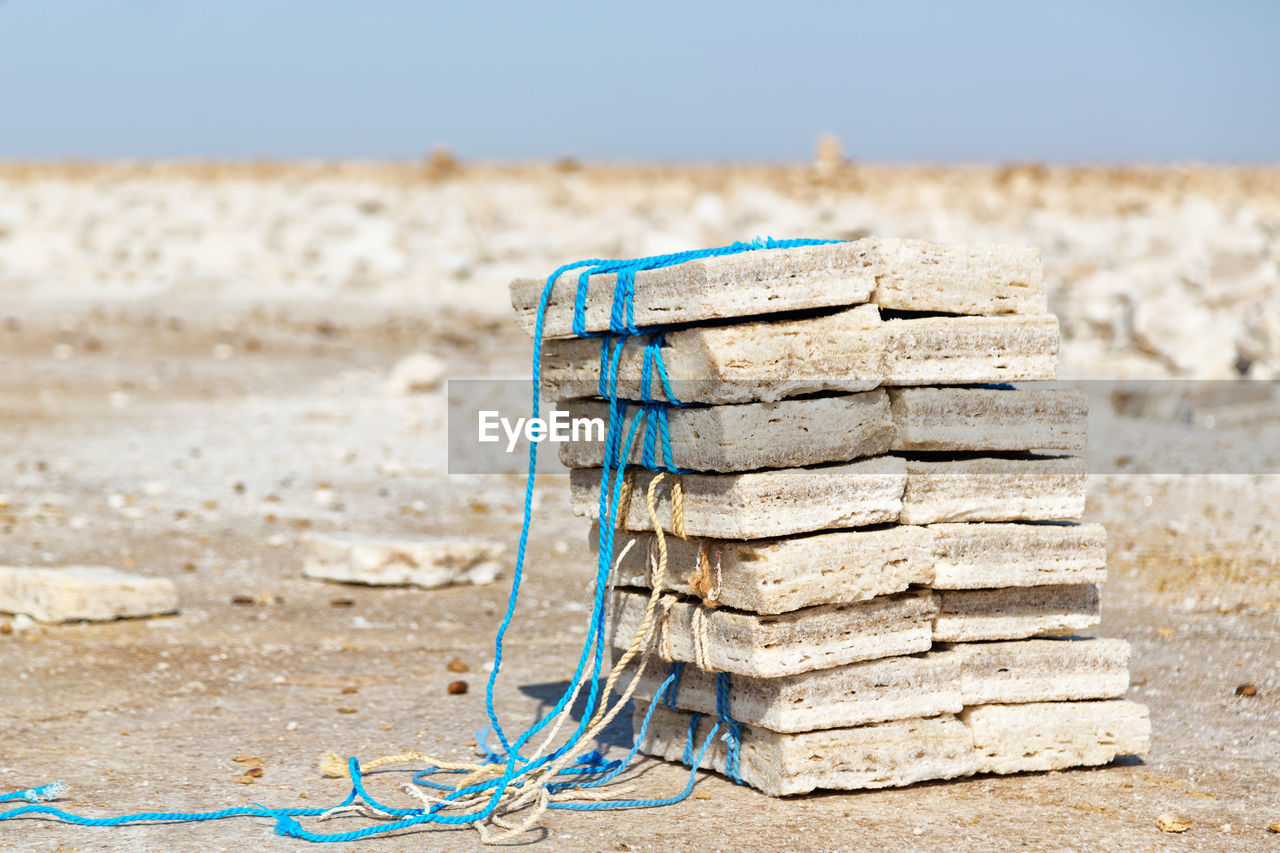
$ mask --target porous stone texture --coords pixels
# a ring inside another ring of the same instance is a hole
[[[805,731],[959,712],[962,708],[982,705],[1091,700],[1123,697],[1128,687],[1129,645],[1122,640],[1078,638],[1032,639],[1001,642],[936,645],[931,652],[862,662],[772,679],[732,675],[729,684],[729,713],[733,719],[782,732]],[[672,705],[678,709],[716,714],[717,677],[686,663],[681,670]],[[650,658],[636,684],[635,696],[643,704],[657,695],[672,672],[671,664]],[[640,666],[633,658],[619,683],[628,684]],[[669,691],[661,693],[660,702],[672,697]]]
[[[1060,639],[1028,639],[999,642],[957,644],[948,648],[958,657],[960,674],[959,689],[965,706],[1111,698],[1123,696],[1129,685],[1130,644],[1122,640],[1106,638],[1064,638]]]
[[[938,317],[881,320],[878,308],[867,305],[819,317],[691,328],[666,333],[658,353],[670,384],[662,383],[653,354],[646,359],[649,337],[627,337],[619,354],[611,346],[606,353],[617,379],[617,394],[623,398],[668,400],[668,387],[677,401],[717,404],[768,401],[823,391],[856,392],[879,386],[944,385],[1054,379],[1058,342],[1058,324],[1052,316]],[[548,341],[543,347],[542,374],[546,395],[563,399],[598,396],[603,350],[597,339]]]
[[[778,678],[766,679],[731,676],[729,694],[729,717],[778,732],[800,732],[960,712],[964,706],[957,686],[961,678],[958,657],[948,652],[932,653],[868,661]],[[682,668],[673,703],[679,709],[714,714],[717,709],[717,677],[688,664]],[[642,705],[656,695],[669,674],[670,664],[651,660],[640,677],[635,694]],[[633,660],[619,682],[625,685],[638,668]]]
[[[819,788],[851,790],[902,786],[925,780],[956,778],[976,773],[980,762],[969,728],[950,714],[853,727],[784,734],[757,726],[743,725],[740,737],[738,776],[747,784],[773,796],[804,794]],[[640,749],[646,754],[672,761],[681,761],[689,735],[690,713],[657,706]],[[699,766],[724,773],[728,747],[720,737],[723,725],[710,742]],[[714,714],[700,719],[694,731],[694,755],[705,744],[715,724]],[[642,711],[636,711],[636,730],[640,730]]]
[[[888,386],[945,385],[972,383],[991,383],[1053,379],[1056,375],[1059,340],[1058,320],[1053,316],[1009,316],[992,317],[906,317],[885,320],[882,329],[885,358],[882,384]]]
[[[1085,443],[1087,428],[1087,398],[1084,392],[1074,389],[908,388],[889,390],[896,437],[892,449],[896,451],[944,451],[1081,450]]]
[[[1078,702],[1053,702],[1018,705],[989,705],[966,709],[959,718],[972,730],[975,751],[979,754],[978,772],[1005,773],[1054,770],[1077,766],[1094,766],[1108,763],[1120,756],[1146,754],[1150,748],[1151,725],[1146,707],[1126,699]]]
[[[900,515],[902,495],[907,486],[906,462],[895,457],[881,457],[845,464],[729,474],[685,474],[680,476],[684,526],[686,535],[741,540],[774,537],[818,530],[857,527],[896,521]],[[571,501],[574,513],[598,520],[601,468],[571,470]],[[651,530],[653,525],[647,510],[646,495],[654,473],[635,467],[631,498],[627,507],[618,509],[627,530]],[[668,474],[656,487],[655,502],[658,518],[668,532],[673,532],[670,497],[674,478]]]
[[[779,615],[762,616],[723,609],[708,609],[680,600],[665,610],[659,603],[649,647],[660,659],[692,662],[704,670],[729,672],[764,678],[772,678],[859,661],[927,651],[931,644],[931,624],[938,610],[927,591],[912,591],[851,604],[818,606]],[[649,593],[623,589],[613,591],[609,641],[617,648],[627,648],[640,631]]]
[[[919,311],[958,314],[1045,313],[1046,305],[1038,248],[988,245],[947,246],[920,240],[877,240],[878,256],[876,288],[871,299],[881,307],[904,311]]]
[[[961,714],[795,733],[780,733],[760,726],[744,725],[741,732],[738,773],[744,782],[774,797],[805,793],[819,789],[858,789],[908,785],[919,781],[954,778],[983,772],[1004,774],[1103,765],[1125,755],[1143,755],[1150,750],[1150,724],[1145,706],[1124,700],[978,706],[964,710]],[[642,752],[672,761],[681,760],[689,737],[690,713],[659,705],[654,710],[641,745]],[[713,713],[701,717],[694,729],[694,756],[705,742],[709,744],[699,766],[726,773],[727,744],[719,736],[706,740],[717,720]],[[638,709],[634,721],[637,734],[642,728],[644,709]]]
[[[1081,518],[1085,507],[1087,474],[1085,462],[1077,457],[1036,457],[1005,458],[979,456],[959,459],[910,458],[906,459],[907,479],[898,521],[905,524],[928,524],[940,522],[1046,520],[1068,520]]]
[[[0,565],[0,612],[25,615],[38,621],[53,623],[82,620],[96,621],[148,616],[176,612],[179,605],[177,590],[173,582],[167,578],[148,577],[103,566],[70,566],[63,568],[41,568]]]
[[[1096,584],[1105,581],[1106,548],[1105,528],[1096,524],[945,523],[930,526],[933,577],[930,585],[935,589],[983,589],[1071,584]]]
[[[782,250],[760,250],[698,260],[635,274],[632,318],[637,327],[668,325],[873,302],[884,308],[957,314],[1045,313],[1045,298],[1038,251],[1029,248],[1002,246],[945,246],[922,241],[869,238],[854,241]],[[580,271],[569,271],[556,280],[546,304],[543,334],[548,339],[573,336],[572,318]],[[614,304],[615,274],[591,275],[583,302],[586,331],[608,331]],[[518,279],[509,286],[518,324],[531,334],[546,280]]]
[[[429,588],[458,583],[485,584],[496,580],[503,567],[505,545],[480,539],[424,536],[383,537],[341,533],[308,534],[303,540],[306,551],[303,573],[308,577],[332,581],[379,586],[405,585]]]
[[[669,558],[662,589],[691,595],[691,580],[706,558],[716,605],[763,614],[783,613],[818,604],[849,603],[905,590],[911,585],[929,585],[933,577],[928,529],[919,527],[895,526],[877,529],[833,532],[792,538],[740,541],[681,539],[669,534],[663,538]],[[616,585],[651,588],[657,551],[654,534],[621,532],[615,535]],[[594,552],[598,547],[599,527],[593,525],[590,546]]]
[[[699,471],[743,471],[846,461],[896,451],[998,452],[1039,450],[1078,451],[1084,446],[1087,423],[1086,394],[1075,389],[880,388],[862,393],[763,403],[668,409],[669,447],[674,467]],[[642,463],[646,449],[654,463],[664,462],[664,446],[653,415],[633,405],[622,426],[625,439],[637,418],[646,418],[636,430],[629,461]],[[569,468],[592,467],[603,464],[605,442],[578,438],[560,444],[560,461]],[[600,399],[562,402],[568,417],[609,420],[610,406]]]
[[[672,460],[676,467],[701,471],[746,471],[764,468],[782,468],[833,461],[846,461],[886,453],[895,438],[888,397],[882,388],[864,393],[811,399],[700,408],[672,408],[667,413]],[[603,464],[605,444],[600,441],[573,440],[560,444],[560,459],[569,468],[593,467]],[[641,464],[648,445],[655,461],[664,461],[664,447],[655,424],[648,436],[652,415],[637,429],[629,460]],[[570,418],[599,418],[608,423],[610,412],[607,402],[590,400],[564,403]],[[624,437],[631,434],[632,424],[645,413],[635,407],[628,414],[622,427]]]
[[[1105,530],[1098,524],[988,524],[968,523],[921,526],[901,525],[860,530],[826,532],[786,538],[740,541],[663,536],[668,559],[662,589],[691,595],[694,577],[705,568],[710,578],[710,603],[757,613],[775,614],[818,604],[847,603],[904,590],[912,584],[940,589],[977,589],[1095,583],[1105,581]],[[614,533],[615,583],[622,586],[651,587],[659,553],[654,534]],[[593,525],[590,544],[593,551],[599,547],[599,527]]]
[[[1078,519],[1084,511],[1086,478],[1085,463],[1077,457],[971,458],[937,460],[887,456],[846,464],[722,474],[700,473],[681,475],[686,534],[736,540],[764,538],[893,522],[915,525],[958,521],[1049,521]],[[571,503],[575,513],[596,520],[599,510],[600,468],[571,470]],[[634,468],[634,492],[625,513],[625,528],[636,531],[653,529],[643,498],[654,474]],[[658,485],[656,509],[664,528],[671,533],[670,495],[672,476]]]
[[[1098,586],[1090,584],[996,589],[966,590],[942,590],[933,592],[939,611],[933,627],[933,640],[939,642],[963,642],[1018,639],[1030,637],[1068,635],[1099,623],[1101,612]]]

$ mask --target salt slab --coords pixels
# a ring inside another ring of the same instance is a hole
[[[783,538],[741,541],[663,536],[668,559],[662,589],[693,595],[693,577],[706,573],[714,604],[762,614],[775,614],[821,604],[849,603],[901,591],[914,584],[939,589],[984,589],[1102,583],[1106,577],[1105,529],[1098,524],[1055,524],[967,523],[923,526],[899,525],[858,530],[826,532]],[[652,588],[659,552],[655,535],[624,532],[614,534],[615,585]],[[599,548],[599,527],[592,528],[591,550]]]
[[[948,645],[923,654],[865,661],[766,680],[733,674],[729,680],[729,715],[735,720],[780,732],[798,732],[960,712],[963,708],[981,705],[1122,698],[1128,687],[1129,644],[1115,639],[1070,638]],[[717,712],[717,677],[686,663],[675,686],[674,707],[684,710],[713,714]],[[657,694],[671,672],[671,664],[651,658],[640,675],[634,694],[638,703],[646,703]],[[639,668],[638,660],[631,660],[619,683],[628,684]]]
[[[342,533],[307,534],[303,541],[306,552],[303,572],[307,577],[340,582],[380,586],[391,585],[407,585],[429,588],[461,583],[480,584],[493,582],[502,570],[505,546],[499,543],[467,538],[422,536],[381,537]]]
[[[902,495],[907,487],[907,466],[901,458],[879,457],[872,459],[814,469],[796,468],[728,474],[689,473],[680,476],[685,534],[730,539],[757,539],[825,529],[857,527],[896,521],[901,511]],[[598,521],[601,468],[572,469],[570,474],[571,502],[574,512]],[[632,469],[633,485],[629,504],[621,514],[627,530],[652,530],[645,499],[655,474],[640,468]],[[656,486],[654,507],[665,529],[671,532],[671,491],[675,477],[668,475]]]
[[[81,620],[94,621],[172,613],[178,611],[178,595],[174,583],[166,578],[148,577],[103,566],[70,566],[63,568],[44,568],[0,566],[0,612],[27,615],[38,621],[54,623]]]
[[[904,524],[962,521],[1039,521],[1079,519],[1085,504],[1086,472],[1084,462],[1076,457],[973,458],[937,460],[886,456],[851,463],[724,474],[698,473],[681,475],[686,535],[738,540],[769,538],[822,530],[852,528],[897,521]],[[599,508],[600,468],[571,470],[571,504],[575,514],[597,520]],[[644,500],[653,473],[633,468],[634,489],[623,519],[626,530],[638,531],[653,529]],[[656,505],[662,528],[672,533],[670,500],[673,477],[669,475],[657,486]]]
[[[666,413],[673,466],[698,471],[728,472],[791,467],[852,460],[897,451],[981,451],[1080,450],[1084,445],[1087,423],[1087,398],[1076,389],[892,388],[853,394],[763,403],[668,409]],[[664,461],[663,446],[655,428],[648,443],[645,439],[649,418],[632,431],[643,410],[633,406],[622,423],[623,437],[635,435],[628,460],[641,464],[647,446],[656,461]],[[560,443],[560,460],[570,469],[603,465],[605,442],[580,438]],[[601,399],[563,402],[570,418],[610,419],[610,405]]]
[[[1103,765],[1125,755],[1143,755],[1150,750],[1150,723],[1146,707],[1124,700],[978,706],[964,710],[959,716],[945,715],[860,726],[785,734],[749,724],[742,726],[738,770],[743,781],[772,796],[802,794],[818,789],[869,789],[908,785],[919,781],[956,778],[982,772],[1005,774]],[[661,706],[655,708],[640,751],[670,761],[680,761],[685,750],[691,714]],[[712,740],[699,766],[725,773],[728,745],[718,736]],[[705,715],[695,725],[694,755],[702,745],[715,723],[715,715]],[[645,708],[636,711],[635,724],[639,733]]]
[[[905,462],[907,477],[898,522],[905,524],[927,524],[939,522],[1072,520],[1082,517],[1086,498],[1087,469],[1084,461],[1078,457],[1030,456],[1013,457],[974,456],[963,458],[930,458],[908,457]]]
[[[933,581],[933,555],[930,549],[931,536],[925,527],[895,526],[865,530],[841,531],[789,538],[740,541],[681,539],[669,534],[663,539],[669,556],[662,589],[691,595],[691,577],[705,569],[714,585],[716,604],[753,613],[776,614],[820,604],[849,603],[903,591],[912,585],[926,586]],[[615,538],[615,585],[652,588],[652,566],[656,565],[657,548],[653,533],[616,533]],[[597,550],[599,527],[592,526],[591,549]]]
[[[774,400],[825,391],[861,392],[879,386],[946,385],[1052,379],[1055,375],[1059,337],[1056,319],[1050,316],[938,317],[881,320],[876,306],[861,306],[831,315],[794,320],[755,321],[736,325],[689,328],[666,333],[659,352],[674,397],[679,401],[716,404]],[[548,341],[543,348],[541,375],[547,396],[562,399],[598,396],[603,348],[596,338]],[[653,365],[645,372],[647,337],[631,337],[622,342],[621,353],[607,352],[618,378],[619,398],[667,400],[666,388]]]
[[[932,622],[938,608],[927,590],[912,591],[849,604],[817,606],[782,614],[766,616],[697,606],[687,601],[676,601],[666,610],[659,606],[649,646],[660,659],[692,662],[701,668],[764,678],[772,678],[864,660],[916,653],[930,649]],[[626,648],[640,629],[649,593],[619,589],[612,595],[609,642],[616,648]]]
[[[1122,697],[1129,686],[1130,645],[1123,640],[1110,638],[1065,638],[1061,639],[1028,639],[979,643],[962,643],[947,647],[959,658],[960,679],[959,688],[965,706]]]
[[[1018,639],[1039,636],[1060,636],[1072,634],[1098,624],[1101,614],[1099,588],[1093,584],[1069,584],[1065,585],[994,589],[956,590],[934,590],[939,609],[933,630],[933,639],[938,642],[963,642]]]
[[[695,260],[634,275],[633,321],[637,327],[684,324],[724,318],[757,316],[799,310],[870,303],[894,310],[959,314],[1044,314],[1046,305],[1038,251],[1030,248],[1005,246],[944,246],[923,241],[870,238],[861,240],[789,249],[769,249]],[[556,280],[547,300],[543,332],[546,339],[573,337],[572,318],[580,271],[569,271]],[[591,275],[583,303],[586,332],[608,331],[614,302],[616,274]],[[509,287],[517,323],[531,334],[547,281],[518,279]]]

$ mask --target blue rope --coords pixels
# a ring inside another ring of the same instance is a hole
[[[64,781],[56,781],[51,783],[34,788],[26,789],[6,794],[0,795],[0,802],[6,802],[23,801],[34,804],[59,799],[68,787]]]
[[[744,784],[739,774],[739,765],[742,723],[735,720],[730,716],[729,709],[730,677],[728,672],[719,672],[716,677],[716,709],[718,720],[726,726],[724,738],[727,748],[725,773],[731,780],[740,785]]]
[[[629,260],[589,259],[561,266],[547,278],[539,303],[534,331],[531,389],[531,416],[538,417],[541,406],[541,355],[547,309],[557,282],[564,274],[579,270],[571,327],[578,338],[602,337],[599,392],[610,408],[598,506],[602,532],[597,558],[595,593],[588,634],[569,686],[554,707],[512,741],[500,723],[494,703],[495,686],[501,670],[506,635],[513,620],[522,583],[533,514],[533,500],[539,442],[530,442],[521,529],[506,609],[495,634],[493,667],[486,683],[485,702],[488,725],[500,741],[501,753],[488,748],[487,729],[477,737],[492,764],[507,764],[501,777],[458,788],[432,781],[432,774],[458,772],[429,767],[412,775],[414,783],[445,792],[440,802],[424,809],[399,809],[380,804],[367,792],[357,759],[349,759],[352,788],[342,803],[330,808],[272,809],[257,805],[204,812],[142,812],[107,818],[86,818],[43,803],[59,797],[67,787],[61,781],[0,796],[0,802],[23,802],[27,804],[0,813],[0,821],[28,815],[46,815],[74,825],[111,827],[142,823],[207,821],[236,817],[273,817],[277,834],[315,842],[352,841],[425,824],[462,825],[483,821],[495,811],[507,789],[521,787],[534,772],[579,746],[600,696],[591,689],[578,727],[562,747],[533,761],[521,757],[520,748],[566,709],[589,666],[592,685],[598,682],[605,647],[606,593],[614,549],[617,514],[626,470],[642,420],[645,428],[641,454],[645,467],[679,473],[672,455],[666,409],[682,405],[673,392],[661,354],[664,329],[654,329],[645,347],[640,410],[627,429],[628,402],[618,396],[618,371],[625,340],[643,333],[635,324],[634,298],[637,274],[694,260],[762,249],[783,249],[837,242],[828,240],[775,240],[768,238],[721,247]],[[553,803],[550,807],[582,811],[668,805],[685,799],[692,790],[699,765],[717,731],[727,725],[732,778],[736,781],[738,733],[742,727],[727,715],[727,676],[723,703],[718,695],[719,717],[695,756],[693,749],[700,713],[692,717],[683,759],[692,769],[684,791],[668,798],[597,803]],[[621,760],[605,761],[595,749],[579,757],[576,765],[558,770],[559,775],[597,778],[571,783],[553,783],[554,788],[602,786],[625,770],[640,748],[660,696],[672,708],[683,664],[676,664],[649,705],[633,748]],[[352,805],[358,798],[398,820],[340,833],[313,833],[296,820]],[[590,278],[605,274],[616,275],[608,332],[587,332],[585,310]],[[439,810],[465,796],[490,791],[489,801],[477,810],[456,814],[438,814]],[[661,402],[652,397],[652,380],[655,369],[666,400]],[[660,442],[662,463],[655,457]]]
[[[671,709],[675,709],[678,688],[685,666],[685,662],[673,661],[670,668],[670,673],[668,677],[668,687],[664,697],[665,706]]]

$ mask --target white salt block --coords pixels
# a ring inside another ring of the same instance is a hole
[[[676,467],[698,471],[731,472],[806,466],[871,457],[891,451],[984,453],[1044,450],[1078,451],[1084,446],[1087,427],[1087,398],[1076,389],[930,387],[877,389],[861,393],[768,402],[667,409],[666,415],[672,461]],[[572,437],[559,445],[561,462],[571,469],[603,465],[605,442],[596,438]],[[602,400],[575,400],[561,404],[571,418],[592,418],[608,423],[611,406]],[[635,430],[629,462],[642,463],[651,415]],[[622,425],[624,439],[644,410],[632,405]],[[662,443],[656,427],[651,428],[653,460],[664,461]]]
[[[176,612],[178,608],[178,595],[174,583],[166,578],[149,577],[101,566],[70,566],[63,568],[41,568],[0,566],[0,611],[27,615],[41,622],[60,622],[80,620],[96,621],[132,617],[141,617]]]
[[[1005,774],[1103,765],[1125,755],[1143,755],[1150,750],[1150,724],[1146,707],[1134,702],[1118,700],[989,705],[966,709],[958,718],[949,714],[850,727],[782,734],[760,726],[742,725],[737,773],[745,783],[773,796],[801,794],[818,789],[869,789],[907,785],[922,781],[954,778],[985,772]],[[671,761],[681,761],[689,737],[690,713],[659,706],[654,711],[640,751]],[[729,745],[717,734],[704,754],[699,766],[725,773]],[[716,714],[706,714],[694,728],[693,755],[697,755],[716,721]],[[647,706],[637,709],[633,722],[638,734]]]
[[[901,498],[907,483],[906,465],[900,458],[882,457],[819,468],[794,468],[730,474],[691,473],[680,476],[685,535],[741,540],[766,538],[824,529],[858,527],[896,521],[901,509]],[[601,468],[571,470],[571,503],[575,513],[598,521]],[[634,467],[632,495],[623,526],[638,531],[653,529],[645,501],[654,473]],[[655,510],[665,530],[672,533],[670,500],[674,477],[668,474],[655,490]]]
[[[935,642],[968,642],[994,640],[1009,640],[1040,636],[1065,636],[1097,625],[1102,615],[1099,588],[1094,584],[1065,584],[992,589],[934,590],[933,595],[939,609],[932,629]]]
[[[483,584],[493,582],[501,572],[506,548],[502,544],[470,538],[421,536],[380,537],[341,533],[307,535],[303,540],[306,551],[303,573],[308,577],[326,580],[377,586],[405,585],[430,588],[454,584]]]
[[[948,385],[1054,379],[1059,339],[1057,320],[1047,315],[929,317],[881,320],[876,306],[860,306],[830,315],[798,320],[753,321],[736,325],[693,328],[668,332],[659,351],[674,398],[680,401],[717,404],[775,400],[823,391],[856,392],[879,386]],[[596,338],[548,341],[543,346],[542,377],[547,396],[563,399],[591,397],[599,393],[601,346]],[[624,343],[616,365],[619,398],[667,400],[666,387],[651,364],[648,386],[644,385],[647,337],[629,337]]]
[[[706,669],[763,678],[774,678],[861,661],[927,651],[931,645],[931,627],[938,608],[928,590],[915,590],[849,604],[821,605],[781,614],[764,616],[721,609],[710,609],[682,600],[665,609],[659,604],[649,646],[662,659],[689,662]],[[609,641],[617,648],[627,648],[641,627],[649,593],[618,589],[613,592]]]
[[[445,377],[446,369],[444,362],[435,356],[427,353],[415,353],[400,360],[391,370],[385,385],[387,393],[398,396],[429,392],[437,388]]]
[[[956,314],[1044,314],[1046,305],[1038,250],[1008,246],[944,246],[923,241],[868,238],[861,240],[788,249],[767,249],[693,260],[667,268],[638,272],[634,280],[633,319],[637,327],[682,324],[721,318],[757,316],[798,310],[870,303],[894,310]],[[573,337],[572,318],[580,271],[568,271],[557,280],[549,296],[544,317],[544,338]],[[614,302],[615,273],[590,276],[584,306],[586,331],[608,331]],[[546,282],[538,279],[517,279],[509,289],[518,324],[531,334]]]

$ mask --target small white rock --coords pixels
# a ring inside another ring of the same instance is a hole
[[[491,583],[501,571],[505,547],[501,544],[472,538],[418,536],[383,537],[349,534],[310,534],[303,539],[307,552],[303,573],[309,577],[342,582],[372,585],[408,585],[429,588],[455,583]]]
[[[125,617],[138,617],[175,612],[178,608],[178,594],[170,579],[148,577],[99,566],[72,566],[60,569],[0,566],[0,611],[27,615],[41,622],[60,622],[78,620],[108,620]]]
[[[428,392],[436,388],[445,377],[446,367],[440,359],[427,353],[416,353],[402,359],[392,368],[386,383],[387,393],[395,395],[405,395]]]

